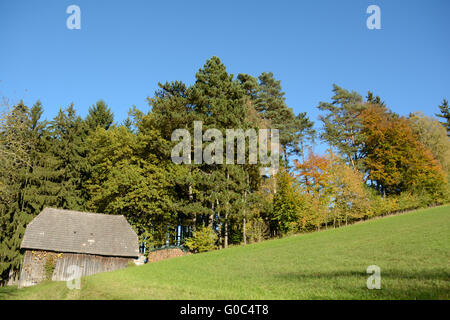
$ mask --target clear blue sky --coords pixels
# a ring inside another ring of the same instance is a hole
[[[159,81],[181,80],[189,84],[193,83],[195,73],[209,57],[216,55],[224,62],[231,74],[248,73],[256,76],[265,71],[272,71],[282,83],[288,105],[297,112],[306,111],[316,121],[318,101],[329,101],[333,82],[364,95],[370,90],[385,100],[390,108],[403,115],[419,110],[431,116],[444,97],[450,98],[450,1],[351,0],[339,1],[266,1],[256,0],[224,1],[110,1],[90,0],[20,1],[1,1],[0,3],[0,96],[6,96],[15,101],[22,98],[31,106],[39,97],[45,108],[45,117],[51,119],[59,109],[73,101],[80,115],[85,116],[89,107],[102,97],[113,110],[117,121],[123,120],[132,104],[143,110],[149,110],[145,98],[153,95]],[[66,26],[66,7],[76,3],[81,9],[81,30],[69,30]],[[371,3],[381,7],[381,30],[369,30],[366,26],[366,9]]]

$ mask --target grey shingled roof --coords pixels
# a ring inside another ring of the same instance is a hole
[[[92,254],[108,256],[137,257],[139,252],[138,245],[138,237],[123,215],[112,215],[89,213],[49,208],[45,208],[42,212],[31,221],[27,226],[21,246],[21,248],[32,249],[38,249],[51,251]]]

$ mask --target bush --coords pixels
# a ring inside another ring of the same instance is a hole
[[[54,271],[56,267],[56,263],[57,257],[54,255],[51,254],[47,256],[44,266],[45,274],[45,279],[48,280],[52,280],[52,276]]]
[[[249,243],[252,243],[259,242],[270,237],[270,230],[268,225],[263,219],[258,217],[259,218],[254,218],[249,220],[246,225],[246,235]]]
[[[391,195],[386,197],[382,197],[372,190],[369,197],[370,204],[365,217],[370,218],[377,216],[381,216],[400,212],[425,208],[432,205],[445,203],[444,198],[439,198],[426,192],[413,192],[407,191],[403,192],[398,195]]]
[[[429,193],[425,192],[423,192],[415,195],[417,202],[418,203],[417,208],[425,208],[433,205],[436,204],[438,195],[433,195]]]
[[[408,192],[402,192],[398,197],[398,211],[405,211],[415,209],[417,209],[420,205],[417,200],[417,199],[412,193]]]
[[[197,253],[210,251],[216,249],[216,242],[218,238],[216,234],[212,228],[203,227],[193,233],[193,237],[189,238],[185,241],[185,245],[193,252]]]

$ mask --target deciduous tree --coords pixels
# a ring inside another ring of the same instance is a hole
[[[430,151],[417,139],[412,130],[407,119],[390,112],[387,108],[380,105],[370,105],[367,109],[362,112],[361,119],[363,127],[364,143],[363,153],[364,157],[364,164],[370,181],[374,182],[380,192],[388,194],[397,194],[409,189],[434,194],[439,193],[445,181],[441,167]]]

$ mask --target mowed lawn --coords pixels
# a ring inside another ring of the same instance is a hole
[[[81,290],[68,290],[65,282],[51,282],[28,288],[18,289],[14,287],[0,288],[0,299],[450,299],[450,206],[442,206],[388,217],[336,229],[301,235],[201,254],[186,256],[83,278]],[[366,270],[369,265],[378,265],[381,269],[381,290],[367,290],[366,283],[368,276]]]

